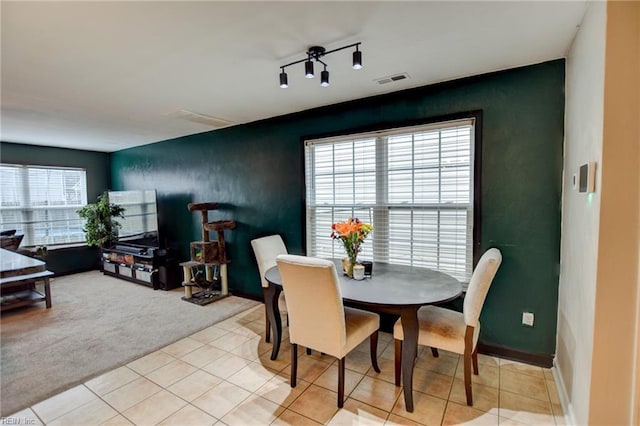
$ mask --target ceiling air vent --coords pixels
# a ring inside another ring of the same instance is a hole
[[[406,73],[401,73],[394,75],[385,77],[374,80],[375,81],[379,84],[385,84],[409,78],[409,75]]]
[[[211,116],[197,113],[191,111],[185,110],[179,110],[174,112],[167,114],[167,116],[186,120],[194,122],[211,126],[216,128],[220,128],[228,126],[234,124],[233,122]]]

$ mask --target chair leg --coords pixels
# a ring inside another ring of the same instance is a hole
[[[431,347],[431,350],[433,357],[437,358],[438,356],[439,358],[439,353],[437,348],[433,347]]]
[[[338,389],[337,404],[339,408],[343,408],[344,398],[344,392],[345,370],[345,357],[339,359]]]
[[[270,335],[271,336],[270,322],[267,314],[266,313],[266,308],[265,310],[265,321],[266,325],[265,334],[265,342],[268,343],[271,341]]]
[[[380,373],[380,369],[377,362],[377,357],[378,335],[378,331],[376,330],[375,332],[371,334],[370,339],[370,352],[371,362],[374,369],[377,373]]]
[[[473,353],[473,341],[474,327],[467,325],[465,333],[465,346],[463,358],[464,362],[464,380],[466,397],[466,401],[468,406],[472,406],[473,404],[472,392],[471,373]]]
[[[468,406],[472,406],[473,404],[472,396],[471,373],[471,355],[466,353],[465,352],[464,359],[464,380],[466,397],[466,401]]]
[[[312,351],[310,348],[306,348],[306,353],[307,355],[311,355]]]
[[[291,344],[291,373],[290,384],[292,388],[296,387],[297,383],[297,364],[298,360],[297,353],[298,345],[296,344]]]
[[[472,354],[473,372],[476,375],[478,375],[478,366],[477,349],[477,345]]]
[[[395,375],[395,385],[400,386],[401,373],[402,353],[402,340],[395,339],[395,354],[394,359],[395,363],[395,367],[394,371]]]
[[[263,287],[263,297],[265,305],[265,342],[268,343],[271,341],[271,336],[270,321],[268,315],[267,309],[268,293],[268,287]]]

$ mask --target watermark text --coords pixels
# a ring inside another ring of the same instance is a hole
[[[0,417],[0,425],[33,425],[37,424],[37,423],[36,419],[31,418],[27,417]]]

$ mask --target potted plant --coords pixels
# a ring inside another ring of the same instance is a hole
[[[113,217],[123,217],[124,208],[119,205],[111,203],[109,201],[107,192],[102,193],[104,194],[99,195],[96,203],[90,203],[76,211],[79,216],[86,220],[83,230],[85,234],[87,245],[90,247],[107,247],[116,241],[118,236],[118,228],[121,226]]]
[[[35,257],[41,260],[45,261],[48,254],[48,249],[46,245],[39,245],[41,246],[37,246],[34,253],[34,257]]]
[[[339,222],[332,224],[331,238],[341,240],[344,246],[347,256],[343,261],[343,269],[349,277],[353,277],[353,270],[357,263],[357,256],[361,250],[361,246],[365,239],[373,229],[372,225],[363,222],[357,218],[350,217],[346,222]]]

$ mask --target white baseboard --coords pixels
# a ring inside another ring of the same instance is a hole
[[[554,357],[553,366],[551,370],[558,392],[564,415],[565,424],[571,426],[577,425],[571,402],[567,392],[566,387],[563,381],[562,376],[559,371],[556,363],[556,359]]]

